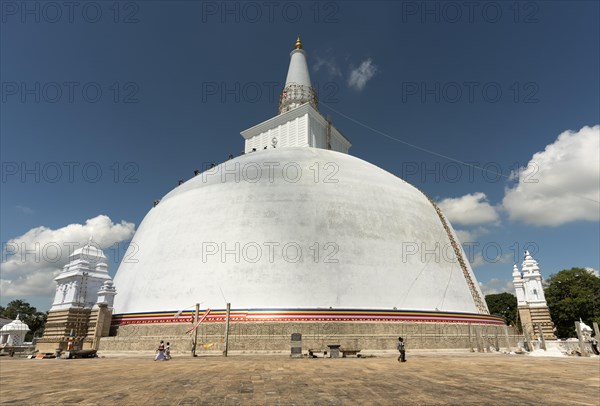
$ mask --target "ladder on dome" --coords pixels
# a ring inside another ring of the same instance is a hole
[[[434,201],[428,195],[418,188],[415,187],[418,191],[424,195],[433,207],[449,239],[455,255],[457,259],[467,283],[469,289],[476,306],[481,314],[487,314],[489,313],[486,305],[483,299],[479,294],[472,279],[465,262],[459,245],[454,238],[442,212]]]

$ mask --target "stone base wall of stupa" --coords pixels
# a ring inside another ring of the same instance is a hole
[[[408,349],[472,349],[476,351],[484,351],[493,348],[507,349],[507,341],[513,349],[522,338],[512,327],[500,325],[448,323],[374,322],[247,322],[235,323],[231,322],[228,343],[228,351],[259,352],[290,352],[291,333],[302,333],[302,347],[304,354],[310,349],[327,349],[329,344],[340,344],[341,348],[368,351],[395,350],[399,335],[404,337]],[[152,351],[156,349],[160,341],[170,342],[173,352],[191,352],[193,333],[185,334],[191,328],[191,323],[156,323],[154,324],[131,324],[112,327],[111,336],[101,338],[99,351]],[[212,322],[199,325],[197,353],[223,351],[225,323]]]

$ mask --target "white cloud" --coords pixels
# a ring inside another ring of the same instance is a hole
[[[56,275],[60,272],[60,269],[54,268],[48,268],[46,269],[32,270],[25,273],[19,278],[11,280],[0,279],[0,291],[3,297],[17,297],[22,298],[34,296],[39,297],[50,297],[55,290],[56,286],[53,280]]]
[[[469,226],[492,223],[496,223],[499,219],[498,214],[495,208],[489,204],[484,193],[478,192],[479,193],[468,194],[458,198],[450,198],[444,199],[437,204],[452,224]]]
[[[460,230],[456,229],[455,232],[457,235],[458,239],[461,243],[468,242],[474,242],[476,238],[476,236],[472,231],[468,230]]]
[[[507,188],[502,204],[510,219],[541,226],[545,225],[556,226],[577,220],[596,221],[600,220],[600,147],[600,125],[592,127],[585,126],[576,132],[566,131],[560,134],[555,142],[549,145],[542,151],[534,154],[527,165],[511,175],[519,182],[513,187]]]
[[[591,274],[597,277],[600,277],[600,272],[597,270],[591,267],[586,267],[585,269]]]
[[[18,205],[14,207],[19,211],[25,214],[34,214],[34,210],[26,206]]]
[[[334,77],[341,77],[342,73],[340,68],[336,62],[334,57],[324,58],[319,57],[321,56],[315,55],[314,57],[316,61],[313,67],[314,71],[317,72],[322,68],[326,70],[328,74]]]
[[[374,76],[377,71],[377,67],[373,63],[370,58],[361,63],[359,67],[351,71],[348,80],[348,85],[353,88],[359,91],[363,90],[369,80]]]
[[[511,253],[506,253],[502,254],[491,249],[485,252],[485,255],[481,252],[474,253],[470,255],[467,253],[470,258],[468,258],[470,264],[473,269],[478,268],[485,265],[490,265],[505,264],[513,262],[513,257]]]
[[[479,226],[473,229],[466,230],[464,229],[455,229],[456,235],[457,233],[458,238],[461,243],[467,243],[476,242],[478,238],[490,232],[487,228]]]
[[[471,261],[470,259],[470,264],[473,269],[480,267],[486,264],[486,261],[481,254],[482,253],[478,253],[473,255],[473,259]]]
[[[91,235],[94,243],[101,248],[106,248],[116,243],[131,239],[135,228],[134,224],[123,221],[115,225],[107,215],[100,215],[94,218],[89,219],[83,224],[72,224],[56,229],[51,229],[43,226],[34,228],[22,235],[8,241],[3,248],[3,255],[0,267],[0,291],[3,296],[19,297],[30,296],[51,296],[54,291],[55,286],[52,280],[68,261],[68,257],[72,251],[86,244]]]
[[[514,286],[511,280],[506,280],[493,278],[488,281],[484,283],[479,282],[480,288],[484,296],[485,295],[502,293],[506,292],[514,294]]]

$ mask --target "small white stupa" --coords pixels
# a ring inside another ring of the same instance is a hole
[[[9,323],[3,326],[0,330],[0,346],[16,346],[23,345],[25,336],[30,330],[28,326],[23,322],[19,319],[19,315],[17,315],[16,319]]]
[[[580,329],[585,341],[589,341],[591,340],[593,331],[591,327],[584,323],[580,317]]]

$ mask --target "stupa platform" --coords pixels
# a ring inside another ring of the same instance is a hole
[[[374,358],[296,359],[280,356],[202,356],[194,358],[173,352],[174,358],[169,361],[154,362],[151,354],[134,357],[64,360],[31,360],[0,357],[0,399],[6,404],[70,404],[74,403],[97,404],[191,405],[286,404],[335,405],[450,404],[473,405],[492,404],[597,405],[597,395],[600,390],[600,358],[537,358],[523,355],[448,353],[412,353],[408,341],[407,363],[401,364],[396,361],[396,354]],[[524,371],[541,371],[524,386],[516,383],[521,381]],[[91,386],[90,377],[101,384]]]

